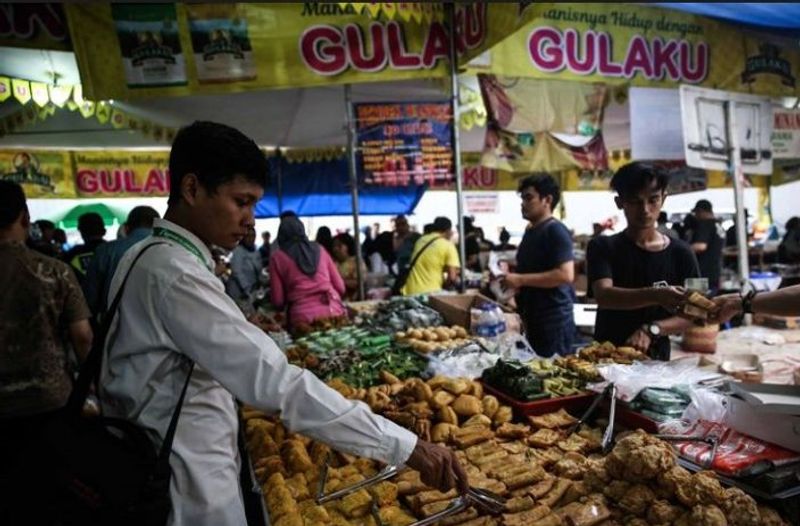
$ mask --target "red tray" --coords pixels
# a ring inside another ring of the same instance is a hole
[[[592,392],[577,395],[526,402],[520,401],[481,381],[485,392],[494,396],[502,403],[512,407],[517,417],[528,422],[525,417],[545,414],[557,411],[563,408],[572,415],[578,418],[588,409],[596,394]],[[658,433],[657,422],[645,416],[630,409],[625,403],[617,401],[615,421],[619,426],[630,429],[641,429],[648,433]],[[599,409],[601,415],[607,416],[609,412],[609,405],[606,399]]]

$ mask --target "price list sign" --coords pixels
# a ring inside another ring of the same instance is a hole
[[[454,168],[452,144],[452,113],[449,103],[362,103],[354,105],[357,122],[357,164],[361,181],[365,184],[384,186],[403,186],[450,182],[454,180]]]

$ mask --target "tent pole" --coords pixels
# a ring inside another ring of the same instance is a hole
[[[358,286],[358,299],[361,300],[365,299],[365,283],[362,268],[362,263],[363,259],[360,238],[359,211],[358,183],[356,165],[356,156],[355,152],[356,148],[355,120],[353,110],[351,91],[351,86],[349,83],[344,85],[344,90],[347,120],[346,124],[347,128],[348,149],[348,167],[353,215],[354,234],[356,255],[356,267]]]
[[[734,102],[728,100],[727,105],[729,144],[732,150],[730,157],[730,172],[733,183],[736,213],[736,234],[738,253],[738,266],[740,286],[743,290],[749,279],[749,250],[746,231],[746,220],[744,207],[743,174],[741,162],[741,154],[737,131],[736,107]]]
[[[464,216],[463,189],[461,162],[459,119],[458,59],[456,45],[456,28],[455,5],[452,1],[445,4],[448,11],[449,33],[449,57],[451,88],[451,112],[453,117],[452,130],[453,165],[456,186],[457,206],[457,217],[459,245],[459,253],[461,265],[459,290],[462,294],[467,286],[465,277],[467,264],[465,250],[465,234],[463,220]]]
[[[282,181],[282,157],[280,148],[276,148],[276,156],[277,160],[276,165],[276,190],[278,207],[279,215],[283,213],[283,204]]]

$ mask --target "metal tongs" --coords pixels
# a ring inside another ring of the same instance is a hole
[[[567,430],[567,437],[581,429],[580,428],[592,415],[596,410],[604,398],[610,397],[609,421],[602,438],[601,444],[603,453],[607,453],[610,448],[612,441],[615,423],[616,401],[616,388],[614,383],[609,383],[602,392],[598,393],[590,405],[578,421]]]
[[[484,489],[470,487],[467,493],[454,499],[445,509],[427,518],[420,520],[408,526],[424,526],[432,524],[444,518],[461,512],[474,505],[493,514],[501,513],[504,509],[506,500],[502,497]],[[345,497],[358,491],[394,477],[406,468],[402,466],[387,465],[375,475],[360,482],[325,495],[324,491],[328,476],[330,454],[324,463],[320,477],[317,495],[315,499],[316,504],[320,505],[330,501]],[[370,511],[373,518],[378,526],[382,526],[377,505],[373,498]]]
[[[663,434],[655,434],[655,438],[670,442],[702,442],[707,444],[712,447],[708,458],[704,463],[702,467],[705,469],[711,469],[716,455],[719,443],[719,437],[713,435],[708,437],[700,436],[687,436]]]

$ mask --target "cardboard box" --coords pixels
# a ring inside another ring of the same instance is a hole
[[[498,306],[508,313],[508,310],[487,297],[477,293],[469,293],[466,294],[431,295],[428,300],[429,306],[438,312],[443,316],[446,325],[457,325],[471,331],[471,309],[487,302]]]
[[[783,447],[796,452],[800,452],[800,416],[793,416],[781,413],[774,413],[768,412],[757,406],[752,405],[736,396],[729,395],[725,401],[727,406],[726,419],[726,424],[740,432]]]
[[[776,329],[796,329],[800,328],[800,317],[791,317],[762,314],[753,314],[753,320],[754,324]]]

